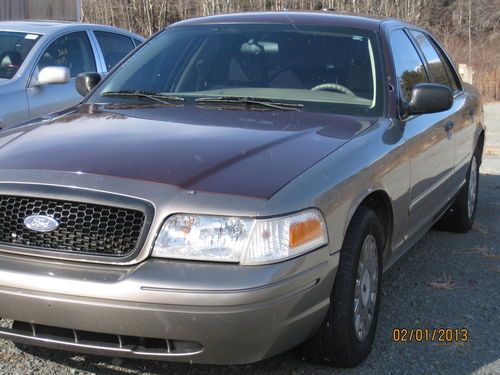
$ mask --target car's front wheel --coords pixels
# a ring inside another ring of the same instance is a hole
[[[368,356],[373,342],[379,310],[381,293],[382,253],[384,242],[383,229],[377,216],[370,208],[360,207],[355,214],[348,228],[340,254],[340,261],[332,294],[330,308],[319,332],[304,346],[306,350],[306,357],[316,362],[333,364],[339,366],[351,367],[359,364]]]

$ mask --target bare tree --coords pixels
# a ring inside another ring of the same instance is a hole
[[[352,12],[398,18],[430,29],[441,40],[456,62],[466,62],[476,69],[476,83],[486,95],[494,97],[497,93],[498,83],[493,82],[494,90],[489,89],[491,82],[500,76],[497,72],[500,68],[500,0],[82,0],[82,21],[113,25],[128,29],[145,36],[149,36],[174,22],[187,18],[234,12],[257,11],[310,10],[328,9],[340,12]]]

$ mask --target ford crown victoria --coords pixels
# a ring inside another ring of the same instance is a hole
[[[482,110],[477,92],[461,81],[447,53],[427,31],[402,22],[336,14],[283,12],[227,15],[184,21],[169,27],[145,43],[99,83],[100,76],[92,72],[76,77],[78,91],[87,96],[80,105],[40,121],[5,131],[0,138],[0,316],[13,322],[10,328],[0,328],[0,337],[21,343],[82,352],[136,358],[218,364],[238,364],[258,361],[300,345],[308,358],[341,366],[355,366],[369,354],[379,317],[382,274],[434,225],[449,231],[467,232],[474,221],[484,134]]]

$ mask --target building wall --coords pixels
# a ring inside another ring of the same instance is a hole
[[[0,20],[10,20],[33,19],[52,20],[75,21],[80,21],[80,0],[0,0]]]

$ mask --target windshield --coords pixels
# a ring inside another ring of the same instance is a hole
[[[0,31],[0,78],[9,79],[15,75],[34,45],[35,45],[40,36],[36,34],[30,34],[15,32]]]
[[[107,79],[88,101],[95,103],[108,103],[134,101],[141,102],[147,100],[144,94],[153,95],[174,95],[185,102],[194,101],[199,105],[217,105],[221,103],[250,103],[279,102],[280,106],[300,104],[300,110],[323,111],[348,114],[377,115],[381,112],[381,76],[377,40],[374,33],[361,30],[328,27],[275,24],[271,25],[255,24],[229,24],[223,25],[179,26],[170,28],[151,40]]]

